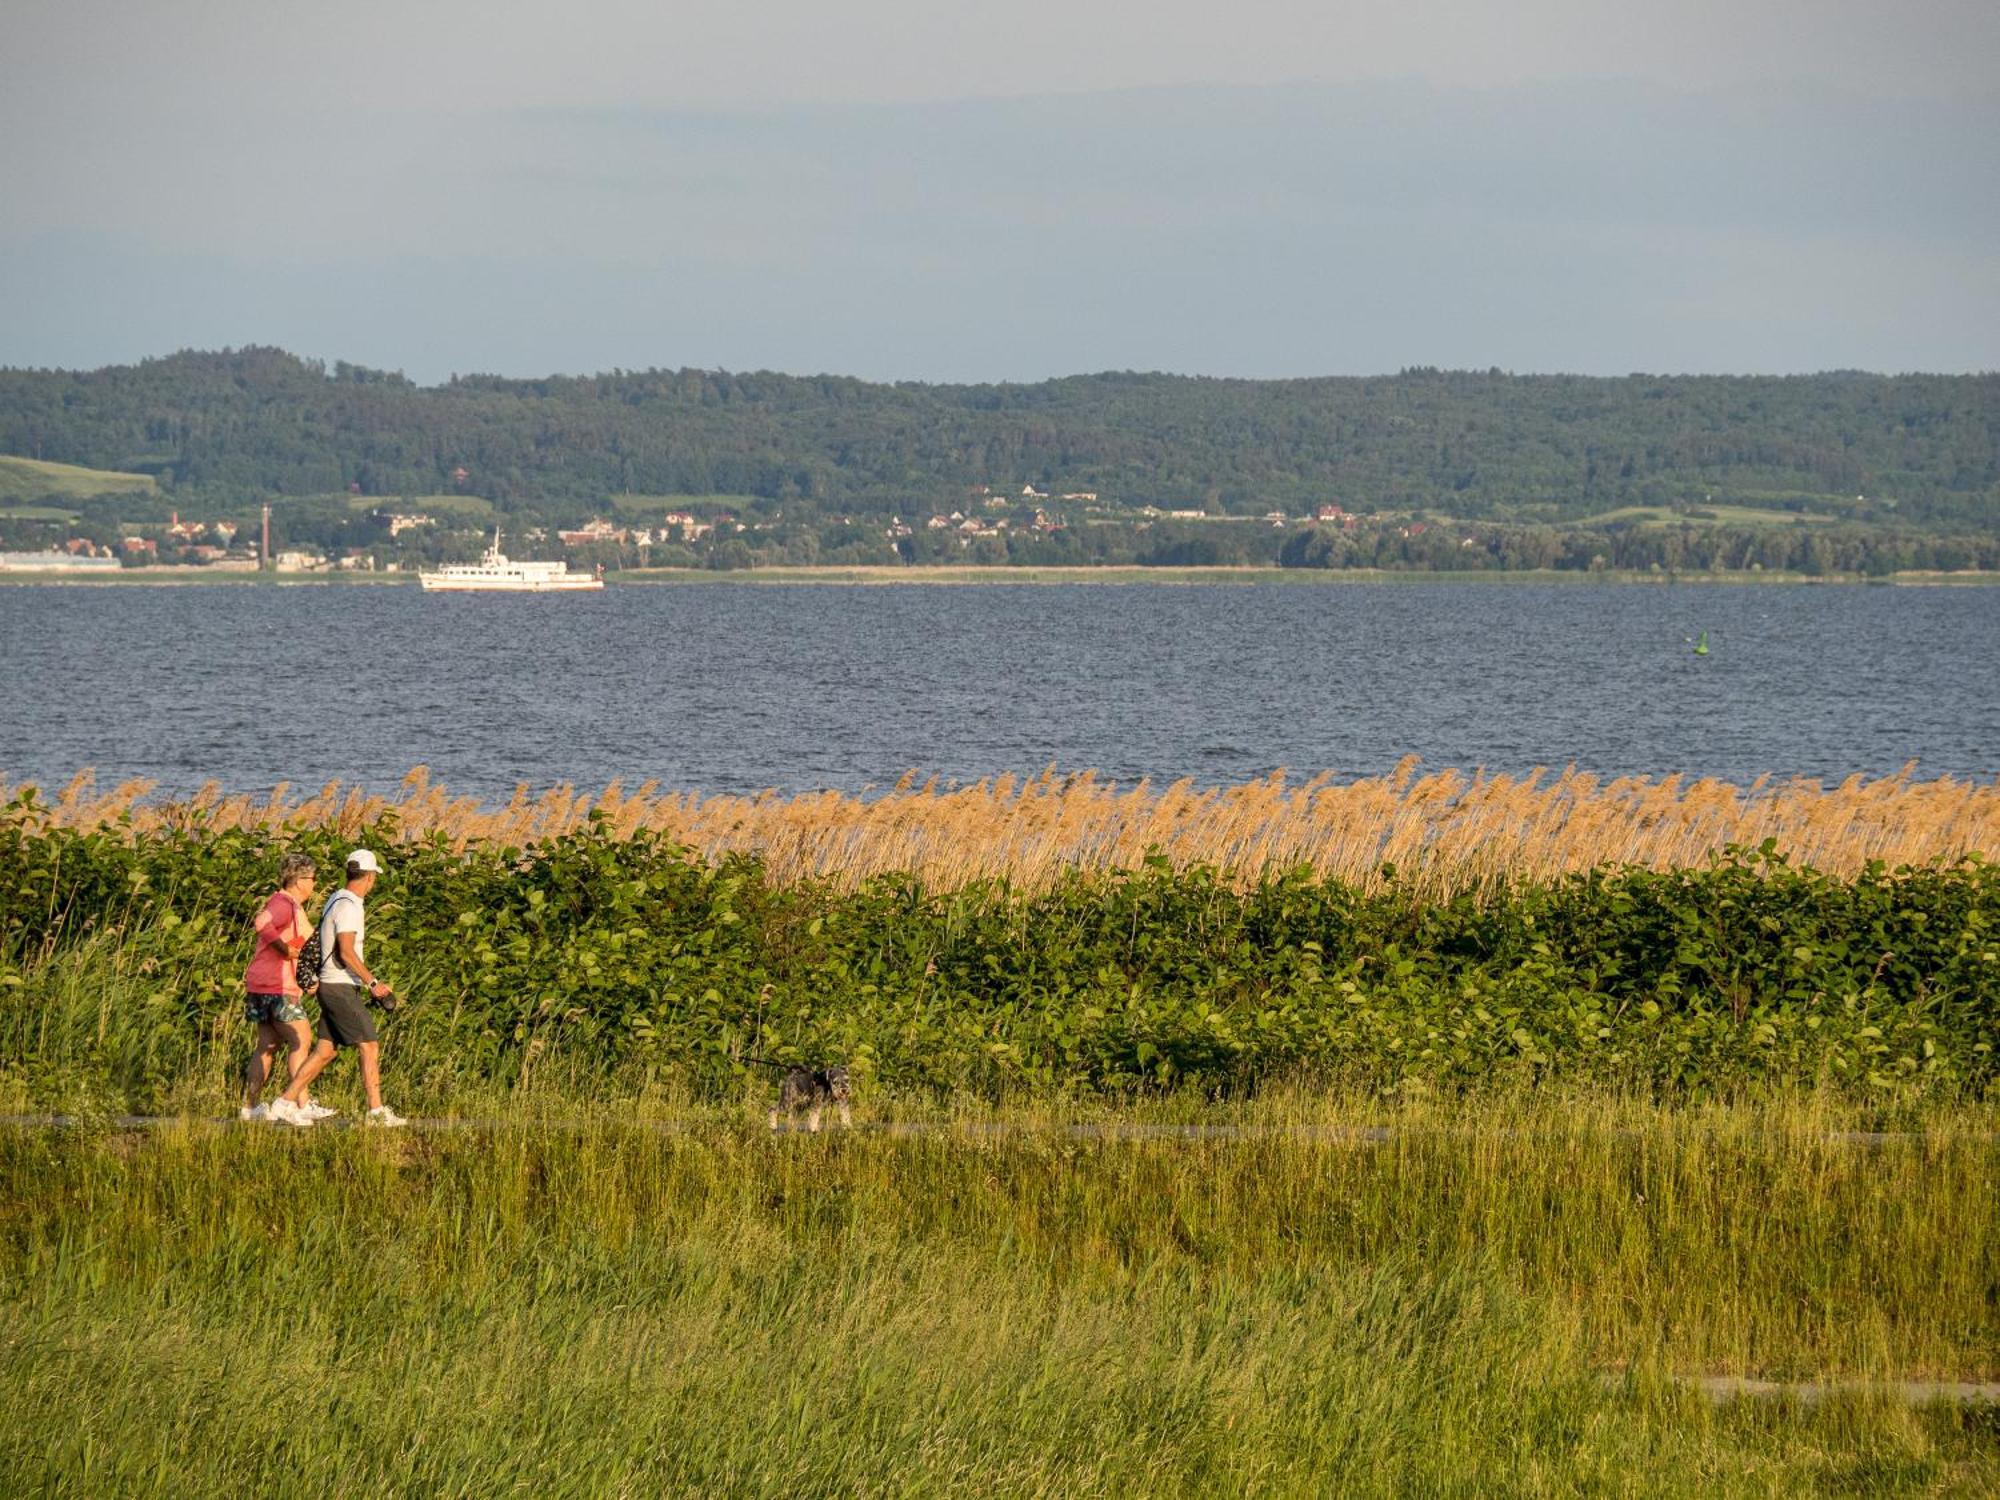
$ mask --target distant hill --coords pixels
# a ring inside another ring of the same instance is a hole
[[[0,507],[29,507],[112,494],[153,493],[158,489],[153,475],[112,471],[0,454]]]
[[[397,375],[253,348],[175,356],[88,372],[0,370],[0,449],[57,456],[71,463],[160,475],[175,492],[237,503],[269,495],[470,493],[491,498],[503,512],[609,505],[610,497],[734,494],[841,509],[945,508],[976,486],[1098,492],[1108,501],[1253,513],[1329,502],[1357,509],[1426,508],[1469,519],[1568,521],[1634,507],[1713,505],[1924,527],[2000,528],[2000,375],[1634,376],[1614,379],[1411,369],[1388,377],[1255,381],[1124,373],[1070,377],[1029,385],[872,384],[849,378],[664,370],[530,380],[470,376],[423,388]]]

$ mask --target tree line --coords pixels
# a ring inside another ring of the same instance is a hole
[[[277,495],[477,493],[507,513],[587,510],[614,494],[731,494],[871,513],[943,508],[978,485],[1095,491],[1126,505],[1198,506],[1223,515],[1338,504],[1352,510],[1431,510],[1467,520],[1568,523],[1623,506],[1737,503],[1921,530],[1993,530],[2000,506],[2000,375],[1534,376],[1413,369],[1382,377],[1255,381],[1112,372],[1017,385],[874,384],[842,377],[663,369],[528,381],[470,374],[425,387],[393,374],[256,347],[176,355],[92,371],[0,369],[0,453],[154,474],[169,489],[161,504],[241,504]]]

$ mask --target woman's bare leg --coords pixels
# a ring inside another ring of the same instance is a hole
[[[285,1038],[278,1025],[271,1022],[259,1021],[255,1049],[246,1067],[244,1098],[245,1107],[254,1108],[258,1103],[273,1061]]]
[[[288,1049],[287,1060],[288,1082],[297,1078],[304,1068],[309,1057],[313,1042],[312,1028],[309,1022],[302,1020],[280,1023]]]

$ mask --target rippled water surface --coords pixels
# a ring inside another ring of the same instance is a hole
[[[410,587],[0,587],[0,778],[58,783],[88,765],[105,781],[140,775],[181,791],[213,778],[232,790],[345,779],[385,790],[418,763],[454,790],[504,798],[517,783],[644,781],[708,790],[883,786],[911,767],[959,780],[1044,768],[1232,783],[1274,769],[1378,773],[1412,752],[1428,764],[1515,770],[1573,762],[1592,771],[1841,777],[1919,762],[1922,774],[2000,774],[2000,590],[1830,587],[1518,585],[1454,582],[1188,586],[625,586],[591,597],[427,596]],[[1706,628],[1713,651],[1697,659],[1689,640]]]

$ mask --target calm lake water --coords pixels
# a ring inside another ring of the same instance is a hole
[[[625,586],[587,597],[427,596],[412,588],[156,586],[0,588],[0,779],[58,784],[87,765],[105,782],[141,775],[181,792],[212,778],[235,790],[343,779],[386,791],[417,763],[453,790],[504,800],[516,784],[642,782],[709,791],[885,787],[910,767],[956,780],[1045,768],[1232,783],[1275,769],[1377,774],[1412,752],[1430,767],[1579,767],[1607,773],[1800,774],[1833,780],[1919,761],[1921,775],[2000,775],[2000,590],[1833,587],[1516,585],[1457,582],[1221,586]],[[1689,641],[1706,629],[1713,651],[1697,659]]]

